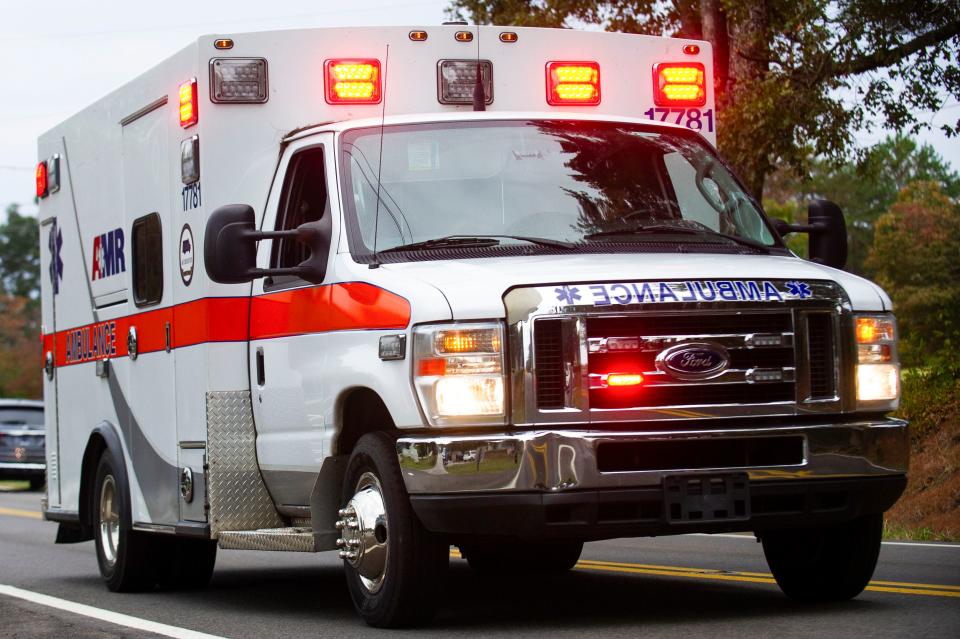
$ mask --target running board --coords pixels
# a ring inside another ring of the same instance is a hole
[[[315,541],[313,530],[308,527],[287,527],[240,531],[220,531],[218,538],[218,546],[223,549],[274,551],[301,552],[316,552],[320,550]]]

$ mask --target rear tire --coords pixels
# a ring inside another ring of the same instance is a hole
[[[573,568],[579,560],[584,542],[571,541],[521,542],[510,538],[498,543],[486,541],[477,543],[468,543],[459,547],[472,570],[482,574],[495,576],[504,574],[564,572]]]
[[[876,565],[881,545],[883,518],[882,513],[861,517],[845,524],[827,527],[768,533],[761,536],[765,556],[772,573],[782,591],[791,599],[813,602],[850,600],[860,594],[870,581]]]
[[[386,433],[372,433],[363,436],[358,442],[348,462],[343,483],[341,521],[337,523],[341,530],[345,573],[349,591],[356,610],[369,625],[376,627],[404,627],[428,622],[434,614],[449,564],[449,545],[444,539],[427,531],[412,510],[399,468],[394,441]]]
[[[158,574],[158,557],[162,557],[162,540],[152,534],[130,530],[129,497],[126,484],[117,475],[118,464],[108,450],[101,457],[97,468],[93,505],[94,533],[99,569],[108,589],[115,592],[132,592],[152,589],[156,583]]]

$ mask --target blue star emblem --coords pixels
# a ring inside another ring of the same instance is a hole
[[[64,265],[61,256],[61,249],[63,244],[62,233],[54,220],[50,233],[48,244],[51,256],[51,261],[49,267],[49,273],[54,295],[59,292],[59,284],[63,277],[63,269]]]
[[[577,287],[564,286],[555,288],[555,292],[557,297],[557,300],[566,304],[571,305],[576,304],[574,303],[582,298]]]
[[[798,297],[801,299],[805,299],[812,296],[812,291],[807,283],[795,281],[790,281],[786,282],[787,291],[792,295]]]

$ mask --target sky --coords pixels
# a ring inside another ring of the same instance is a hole
[[[0,0],[0,218],[8,202],[18,202],[24,212],[33,212],[34,170],[37,161],[36,140],[40,134],[169,56],[202,34],[320,26],[381,25],[411,25],[427,27],[446,20],[447,0],[274,0],[167,0],[163,2],[140,0],[46,0],[39,2]],[[956,169],[960,169],[960,142],[946,139],[938,125],[957,119],[960,106],[953,101],[938,113],[922,114],[922,119],[935,125],[918,138],[931,144]],[[879,141],[887,133],[876,129],[859,140],[865,146]]]

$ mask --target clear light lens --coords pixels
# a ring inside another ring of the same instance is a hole
[[[440,104],[473,104],[478,62],[475,58],[474,60],[441,60],[438,65],[439,100]],[[493,97],[492,76],[492,63],[488,60],[480,60],[481,74],[485,103],[491,105]]]
[[[414,383],[424,411],[432,425],[478,425],[503,424],[505,414],[502,339],[502,326],[498,323],[428,325],[417,327],[414,331]]]
[[[437,411],[440,416],[487,415],[500,415],[503,411],[503,381],[502,376],[477,376],[471,375],[444,377],[438,380],[435,388]]]
[[[219,58],[211,60],[211,101],[218,103],[262,103],[268,100],[267,86],[267,63],[265,59],[259,58]]]
[[[900,391],[899,380],[899,366],[894,364],[862,364],[857,366],[857,389],[858,399],[862,402],[895,400],[899,398]]]

